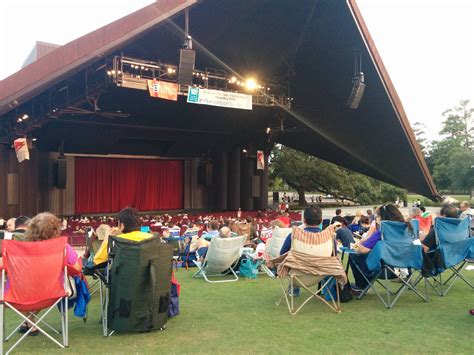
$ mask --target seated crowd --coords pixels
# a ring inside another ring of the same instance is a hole
[[[200,258],[204,258],[213,238],[231,238],[235,236],[246,235],[246,245],[254,248],[271,238],[271,231],[275,226],[286,227],[300,225],[301,215],[296,213],[256,212],[243,217],[240,212],[237,216],[232,212],[217,214],[196,215],[180,214],[173,216],[167,214],[154,216],[140,215],[138,211],[132,208],[125,208],[114,217],[89,217],[60,219],[49,213],[41,213],[31,219],[25,216],[7,220],[0,229],[4,229],[3,238],[24,241],[36,241],[59,237],[76,221],[79,228],[91,229],[92,235],[84,256],[97,265],[106,261],[108,257],[107,252],[108,239],[110,235],[116,235],[129,240],[138,241],[158,235],[165,242],[170,242],[172,238],[179,239],[190,231],[196,231],[188,243]],[[323,222],[322,211],[318,206],[308,207],[303,213],[303,229],[308,232],[317,233],[330,225],[334,228],[336,240],[344,247],[356,249],[359,253],[350,255],[349,260],[354,280],[351,286],[355,293],[367,287],[367,280],[362,273],[369,277],[370,273],[366,264],[366,257],[381,239],[380,225],[381,221],[396,221],[406,223],[409,230],[413,229],[409,219],[418,219],[420,223],[420,238],[425,254],[425,268],[435,267],[439,256],[427,253],[436,248],[436,240],[434,236],[433,224],[437,215],[427,212],[421,207],[412,208],[405,218],[396,205],[389,203],[367,211],[365,215],[359,210],[355,216],[342,216],[342,212],[339,208],[331,221]],[[444,205],[438,215],[443,217],[460,218],[474,214],[468,202],[462,202],[460,209],[453,205]],[[67,259],[71,267],[80,270],[81,266],[76,251],[69,245]],[[282,246],[280,254],[288,252],[291,247],[291,232]],[[175,236],[170,235],[172,230],[176,231]],[[421,229],[428,220],[427,228]]]

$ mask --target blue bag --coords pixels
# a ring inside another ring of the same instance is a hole
[[[255,279],[257,278],[258,272],[259,262],[253,262],[252,260],[248,259],[241,259],[240,264],[239,271],[241,276],[246,278]]]

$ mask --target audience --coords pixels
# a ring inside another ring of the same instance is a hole
[[[136,209],[127,207],[120,211],[117,215],[118,226],[118,230],[111,229],[107,235],[107,233],[101,245],[94,258],[94,263],[97,265],[106,262],[108,258],[108,236],[116,234],[122,238],[134,241],[139,241],[153,237],[153,235],[149,233],[142,232],[140,231],[141,225],[140,215]]]
[[[337,230],[336,233],[336,240],[340,241],[344,247],[349,248],[350,248],[351,244],[355,242],[353,235],[351,231],[348,227],[347,221],[343,218],[341,218],[342,222],[341,220],[342,227]]]
[[[474,218],[474,209],[471,209],[470,207],[470,203],[467,201],[463,201],[460,205],[460,209],[461,213],[460,218],[462,219],[468,216],[470,216],[473,220]]]
[[[342,210],[338,208],[338,209],[335,210],[335,214],[336,214],[331,220],[330,224],[334,224],[332,223],[336,222],[336,218],[339,217],[341,217]]]
[[[61,221],[51,213],[46,212],[44,213],[40,213],[31,220],[25,233],[25,241],[28,242],[41,241],[56,238],[61,236]],[[81,271],[82,267],[77,254],[75,250],[68,244],[66,251],[66,259],[68,266],[79,272]],[[25,322],[19,329],[19,333],[26,333],[30,327]],[[35,336],[39,334],[39,330],[34,327],[28,335]]]
[[[18,240],[22,241],[25,240],[25,234],[27,227],[31,220],[29,217],[24,216],[20,216],[15,219],[14,231],[12,233],[12,239],[14,240]]]
[[[366,261],[367,255],[381,239],[381,232],[377,226],[373,233],[366,239],[361,241],[356,247],[359,254],[349,254],[349,261],[355,281],[355,283],[352,287],[354,291],[362,291],[368,284],[366,278],[370,278],[371,274],[367,266]],[[382,206],[377,209],[377,214],[380,218],[381,221],[387,220],[388,221],[397,221],[406,223],[408,228],[412,231],[412,227],[410,223],[405,222],[404,217],[395,205],[390,203]]]
[[[6,225],[6,231],[11,233],[14,232],[15,228],[15,218],[11,218],[7,220]]]

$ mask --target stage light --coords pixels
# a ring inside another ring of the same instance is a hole
[[[237,82],[237,78],[234,76],[230,79],[230,83],[236,83]]]
[[[22,118],[18,118],[17,121],[19,123],[23,122],[22,121]]]
[[[267,127],[266,132],[268,135],[270,133],[271,129],[270,127]]]
[[[37,141],[37,138],[32,138],[32,141],[35,142]]]
[[[22,117],[23,120],[25,120],[29,118],[30,117],[26,114],[25,113]]]
[[[247,151],[246,149],[242,149],[242,151],[244,154],[248,152]]]
[[[115,75],[116,71],[114,70],[112,70],[111,73],[113,75]]]
[[[107,71],[107,75],[109,76],[112,75],[111,71]]]
[[[247,89],[251,90],[255,90],[258,86],[255,80],[256,79],[250,78],[248,80],[247,78],[245,85]]]

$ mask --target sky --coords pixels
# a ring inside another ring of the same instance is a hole
[[[474,105],[474,0],[358,0],[358,4],[385,65],[399,95],[411,123],[420,122],[425,123],[427,139],[436,139],[442,122],[442,113],[465,99],[470,99]],[[52,0],[48,1],[34,0],[0,0],[0,80],[19,70],[37,40],[59,44],[64,44],[91,31],[153,2],[153,0],[80,0]]]

